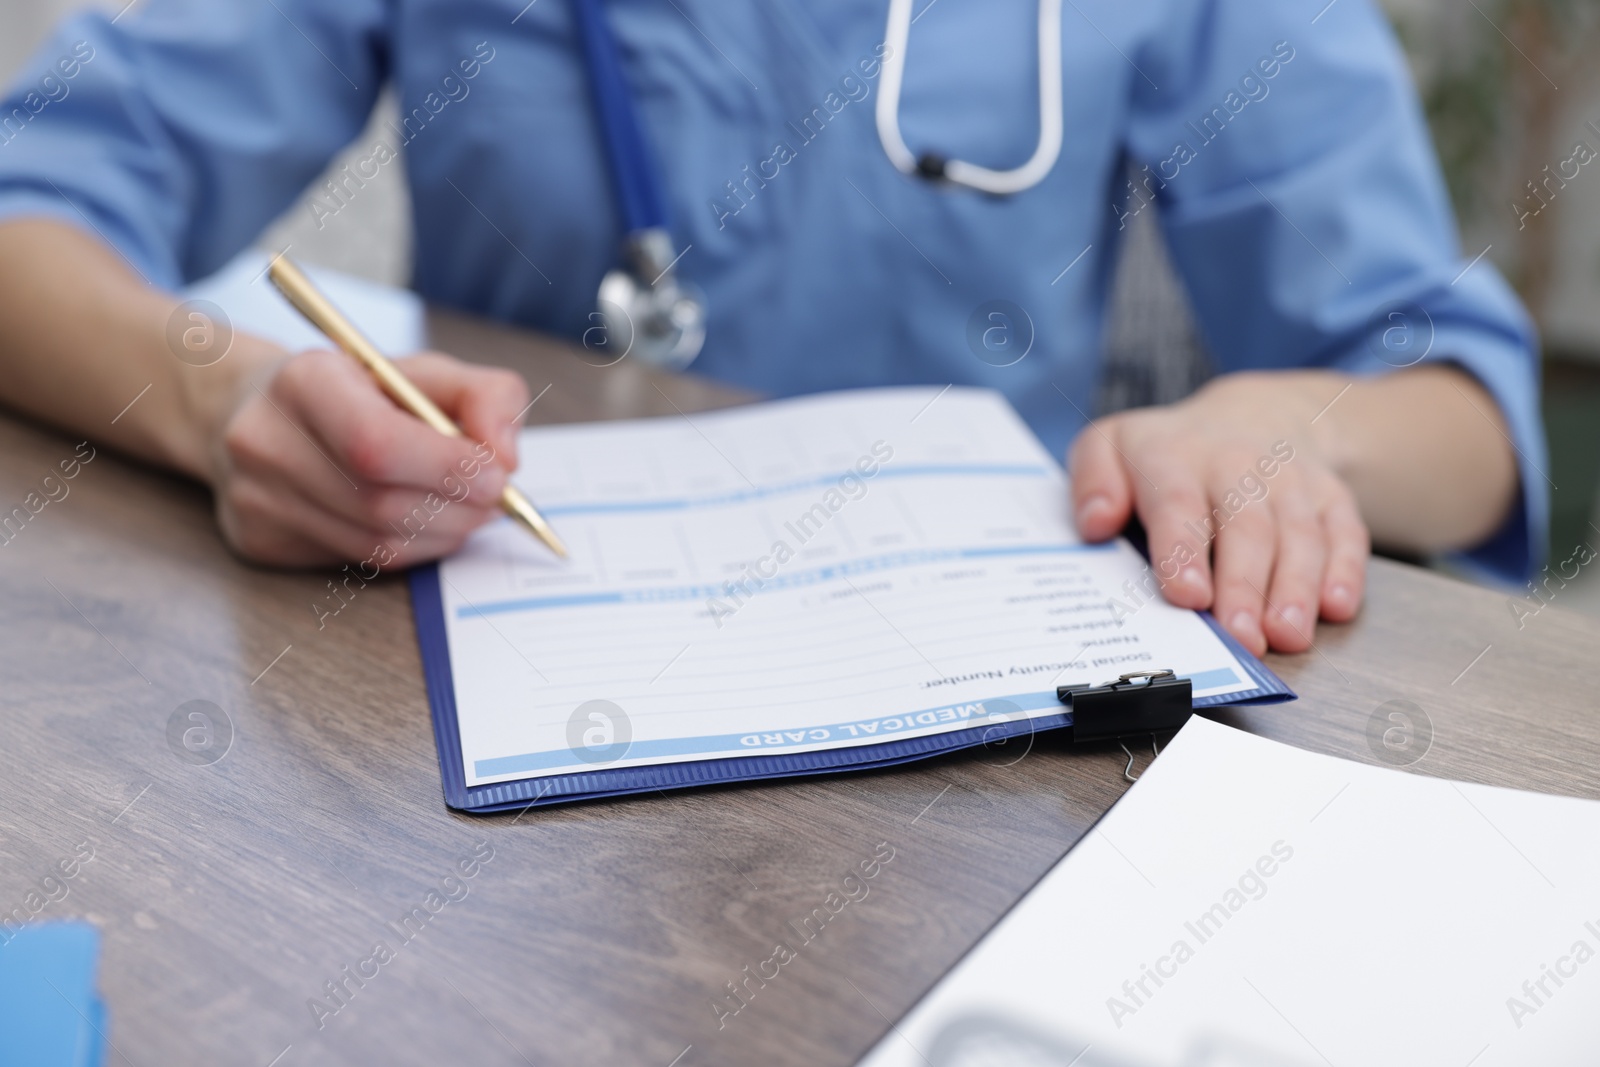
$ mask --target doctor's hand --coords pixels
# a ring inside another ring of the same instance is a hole
[[[420,354],[398,362],[399,368],[465,430],[466,438],[445,437],[396,405],[352,357],[333,351],[313,350],[271,360],[233,387],[233,408],[220,410],[211,430],[211,475],[219,524],[230,546],[244,558],[278,566],[370,561],[377,568],[403,567],[454,552],[474,529],[498,516],[498,498],[516,462],[516,425],[530,398],[523,379],[510,371],[471,365],[437,353]]]
[[[1069,455],[1074,514],[1081,536],[1094,542],[1113,537],[1137,513],[1147,532],[1152,571],[1166,599],[1181,607],[1212,610],[1219,621],[1253,653],[1303,651],[1310,647],[1317,618],[1347,622],[1358,612],[1371,542],[1353,491],[1337,473],[1319,429],[1319,410],[1339,389],[1340,376],[1319,372],[1281,372],[1222,376],[1180,404],[1122,412],[1096,421],[1078,436]]]

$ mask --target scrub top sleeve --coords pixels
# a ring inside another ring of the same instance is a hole
[[[1467,561],[1502,579],[1522,581],[1541,561],[1548,522],[1549,484],[1538,402],[1537,344],[1532,324],[1516,297],[1487,260],[1463,256],[1444,184],[1406,64],[1388,24],[1369,0],[1341,0],[1325,9],[1275,0],[1207,0],[1178,5],[1180,16],[1160,30],[1143,56],[1159,87],[1132,81],[1128,151],[1141,171],[1124,211],[1154,199],[1175,263],[1188,288],[1202,332],[1219,371],[1319,366],[1371,376],[1429,362],[1453,363],[1475,376],[1495,399],[1508,425],[1521,481],[1518,504],[1497,533],[1464,555]]]
[[[149,0],[116,19],[100,12],[83,13],[62,23],[40,47],[0,101],[0,218],[43,215],[76,225],[111,243],[150,283],[170,289],[219,268],[254,239],[363,127],[388,73],[388,12],[380,0],[241,0],[224,3]]]

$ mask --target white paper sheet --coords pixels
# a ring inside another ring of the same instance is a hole
[[[1593,1065],[1600,1051],[1600,803],[1458,783],[1311,754],[1196,717],[1090,834],[862,1061],[864,1067],[1226,1067]]]
[[[1063,472],[999,395],[979,390],[877,389],[797,399],[712,414],[525,430],[518,481],[561,533],[574,557],[563,565],[509,520],[487,527],[440,570],[466,778],[469,785],[590,769],[858,745],[1061,712],[1053,687],[1164,666],[1195,677],[1197,695],[1255,690],[1256,684],[1200,617],[1124,590],[1144,572],[1143,560],[1127,545],[1084,546],[1073,533]]]

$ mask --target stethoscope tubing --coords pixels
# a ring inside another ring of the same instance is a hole
[[[620,52],[600,0],[571,0],[583,49],[590,88],[601,120],[599,126],[610,163],[625,232],[632,233],[669,226],[668,211],[658,165],[645,140],[621,65]]]
[[[949,182],[994,195],[1013,195],[1037,185],[1055,166],[1063,144],[1063,87],[1061,33],[1061,0],[1040,0],[1038,9],[1040,130],[1033,156],[1019,167],[1007,170],[995,170],[957,159],[944,160],[937,176]],[[885,36],[888,52],[884,60],[875,114],[877,132],[884,151],[896,169],[909,176],[924,173],[918,158],[904,142],[899,123],[899,107],[914,0],[890,0]]]
[[[679,279],[673,268],[682,254],[674,255],[664,177],[644,135],[622,65],[620,49],[600,0],[570,0],[604,148],[608,160],[623,233],[621,263],[602,277],[596,309],[607,345],[621,345],[621,358],[634,351],[645,362],[682,370],[698,355],[705,337],[706,308],[698,288]]]
[[[875,115],[878,137],[888,158],[901,173],[932,177],[992,195],[1010,195],[1036,186],[1058,162],[1064,136],[1061,30],[1061,0],[1038,0],[1039,134],[1033,156],[1019,167],[1000,171],[957,159],[940,160],[937,166],[927,166],[907,147],[899,127],[899,109],[914,0],[890,0],[885,35],[887,45]],[[623,70],[619,49],[600,0],[570,0],[575,19],[625,235],[625,249],[651,262],[670,252],[669,219],[662,175],[645,139]],[[672,276],[671,261],[651,278],[641,276],[635,263],[609,273],[602,285],[602,309],[606,292],[615,292],[626,305],[641,303],[644,323],[662,325],[655,358],[682,366],[695,357],[704,336],[704,306],[695,289],[681,287]],[[623,308],[629,319],[628,336],[635,337],[633,311]]]

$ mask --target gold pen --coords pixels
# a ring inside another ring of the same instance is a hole
[[[362,363],[395,402],[443,435],[463,438],[463,431],[387,358],[346,318],[330,303],[299,268],[280,253],[271,264],[268,271],[273,282],[291,305],[341,349]],[[567,558],[567,549],[546,520],[521,492],[508,482],[500,498],[502,508],[534,534],[559,557]]]

